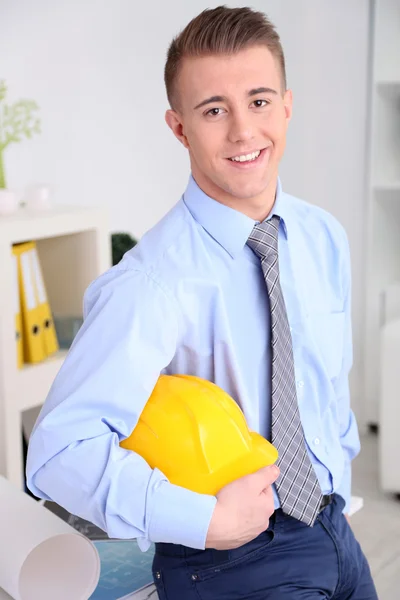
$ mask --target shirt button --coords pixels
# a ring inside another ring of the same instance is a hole
[[[301,388],[304,386],[304,382],[303,380],[299,380],[298,383],[298,387]]]
[[[320,443],[320,440],[317,436],[314,440],[314,444],[317,445],[321,444]]]

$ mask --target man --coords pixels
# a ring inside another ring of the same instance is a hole
[[[359,438],[349,399],[348,375],[351,364],[350,265],[346,235],[334,217],[283,192],[277,171],[284,151],[286,132],[292,113],[292,93],[286,88],[285,62],[278,34],[264,15],[249,9],[218,7],[198,15],[170,45],[164,74],[170,106],[165,121],[190,154],[191,176],[182,200],[117,265],[92,283],[85,296],[85,320],[48,397],[30,441],[27,471],[29,487],[36,495],[53,500],[103,528],[114,538],[138,537],[143,550],[156,541],[154,577],[160,599],[205,600],[239,598],[244,600],[324,598],[370,600],[377,598],[367,562],[345,518],[350,499],[350,463],[359,450]],[[229,393],[242,407],[250,428],[271,439],[279,451],[279,469],[271,466],[227,485],[214,497],[194,493],[169,483],[161,471],[151,469],[141,457],[118,446],[132,432],[160,373],[190,373],[215,382]]]

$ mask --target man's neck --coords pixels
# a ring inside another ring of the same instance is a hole
[[[254,220],[262,222],[270,213],[275,203],[277,188],[277,176],[273,178],[263,193],[256,197],[250,198],[239,198],[232,195],[220,188],[204,177],[199,176],[192,172],[192,174],[197,184],[203,192],[216,201],[244,214]]]

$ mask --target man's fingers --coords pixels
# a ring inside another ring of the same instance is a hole
[[[258,487],[260,492],[262,491],[276,481],[280,473],[279,469],[275,464],[270,466],[264,467],[259,470],[252,475],[254,485]]]

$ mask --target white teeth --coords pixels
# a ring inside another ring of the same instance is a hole
[[[243,162],[255,160],[260,154],[261,151],[259,150],[250,154],[237,156],[235,157],[230,158],[230,160],[238,162]]]

